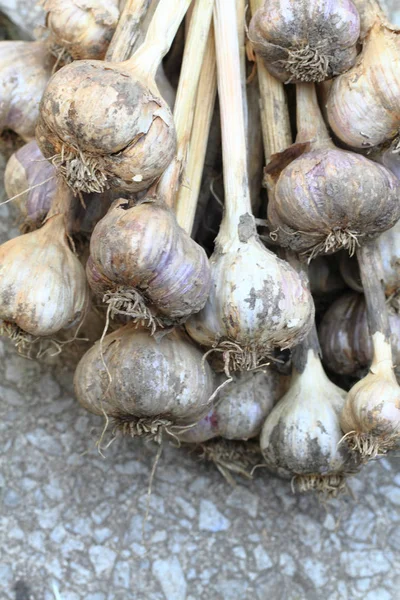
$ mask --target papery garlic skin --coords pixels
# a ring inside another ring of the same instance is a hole
[[[89,293],[83,267],[68,245],[62,215],[55,215],[49,219],[41,229],[10,240],[0,246],[0,320],[14,324],[25,332],[34,336],[51,336],[61,329],[71,327],[80,323],[84,317],[89,304]]]
[[[144,331],[128,325],[106,336],[102,342],[97,342],[80,361],[75,374],[74,382],[77,398],[84,408],[93,413],[114,418],[122,424],[140,418],[159,419],[169,420],[176,424],[189,424],[203,417],[209,409],[212,394],[214,390],[214,380],[210,367],[202,361],[202,353],[177,329],[156,339]]]
[[[4,41],[0,43],[0,133],[7,129],[14,131],[25,141],[31,141],[35,135],[35,129],[39,113],[39,104],[47,83],[51,76],[55,60],[49,52],[45,42]]]
[[[327,105],[327,112],[330,126],[337,136],[348,146],[361,149],[376,146],[394,138],[399,133],[400,125],[400,84],[398,75],[400,68],[400,32],[381,23],[378,19],[366,38],[361,55],[353,69],[335,79],[331,88]]]
[[[15,152],[10,158],[7,164],[4,176],[4,183],[8,198],[16,196],[15,201],[25,222],[24,226],[28,229],[35,229],[41,225],[49,210],[56,191],[57,183],[54,167],[43,156],[34,139]],[[23,191],[27,192],[21,195]]]
[[[173,319],[185,318],[205,305],[210,287],[210,271],[205,251],[177,224],[174,214],[167,206],[156,201],[145,201],[129,209],[127,200],[120,199],[115,202],[107,214],[96,226],[92,235],[90,249],[91,258],[89,280],[93,290],[97,293],[119,287],[137,290],[153,303],[160,313]],[[105,286],[101,281],[104,275]]]
[[[36,133],[38,144],[45,157],[51,159],[73,190],[87,192],[100,192],[109,187],[135,192],[147,189],[151,184],[165,169],[173,158],[176,148],[176,136],[172,113],[166,102],[131,73],[125,63],[116,64],[99,61],[79,61],[65,66],[53,75],[44,93],[40,107],[40,116]]]
[[[258,435],[265,420],[276,402],[288,387],[288,378],[281,376],[269,368],[268,370],[238,373],[231,382],[223,387],[214,400],[216,406],[212,408],[206,416],[193,427],[178,434],[180,441],[192,443],[201,443],[218,436],[232,440],[246,440]],[[218,382],[221,386],[226,380],[225,376],[219,376]]]
[[[320,361],[315,355],[312,350],[308,350],[306,367],[302,373],[294,372],[290,389],[277,404],[265,421],[260,438],[260,446],[266,463],[269,469],[283,478],[291,478],[295,476],[328,475],[342,472],[347,469],[349,458],[346,448],[339,444],[343,436],[339,423],[339,416],[344,404],[346,393],[329,381],[322,368]]]
[[[272,228],[276,230],[280,243],[299,253],[315,256],[320,253],[331,252],[344,248],[353,253],[357,245],[357,239],[375,237],[395,224],[400,217],[400,181],[386,168],[355,153],[328,147],[305,153],[290,163],[281,173],[277,182],[273,199],[268,208],[268,215]]]
[[[203,310],[190,318],[185,325],[190,336],[201,345],[210,348],[226,341],[239,346],[248,353],[260,357],[265,357],[274,347],[289,348],[295,345],[305,337],[311,328],[314,317],[314,305],[306,284],[291,266],[266,249],[251,231],[253,221],[248,214],[247,229],[243,226],[242,241],[236,238],[229,243],[220,239],[210,260],[211,276],[212,283],[209,297]],[[247,223],[244,218],[242,224]]]
[[[66,51],[72,59],[104,59],[108,46],[118,22],[119,17],[118,0],[45,0],[43,6],[47,13],[46,24],[51,33],[50,38],[50,43],[55,45],[54,53]]]
[[[374,360],[371,366],[369,374],[355,385],[348,394],[340,418],[340,423],[343,431],[347,434],[353,433],[361,438],[369,437],[375,439],[376,451],[383,451],[397,446],[400,441],[400,390],[393,372],[390,346],[381,332],[377,332],[373,334],[374,346],[379,347],[379,360]]]
[[[354,64],[357,53],[356,46],[360,31],[360,22],[358,13],[351,0],[266,0],[264,6],[255,13],[250,24],[249,37],[256,52],[264,58],[266,66],[270,73],[285,83],[320,82],[346,71]]]

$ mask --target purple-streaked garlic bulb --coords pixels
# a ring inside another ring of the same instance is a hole
[[[210,262],[212,283],[210,295],[204,309],[189,319],[185,326],[192,338],[200,344],[221,353],[224,357],[227,370],[248,370],[260,364],[275,347],[292,347],[308,334],[314,315],[314,306],[305,281],[288,263],[280,259],[262,245],[257,234],[251,208],[246,162],[246,151],[241,91],[236,15],[234,6],[222,6],[222,0],[217,0],[213,19],[218,42],[216,46],[217,54],[218,84],[221,113],[225,200],[224,215]]]
[[[319,335],[323,360],[327,368],[338,374],[356,375],[369,366],[373,358],[373,348],[371,338],[369,333],[365,300],[362,295],[354,292],[347,292],[333,303],[324,315],[319,328]],[[400,315],[395,310],[389,310],[389,320],[394,366],[400,365]]]
[[[210,288],[210,273],[206,254],[177,223],[174,215],[170,208],[163,203],[147,195],[145,200],[130,208],[129,201],[121,199],[114,202],[107,214],[96,226],[91,237],[90,248],[91,257],[87,267],[88,280],[94,292],[99,294],[111,293],[116,303],[124,299],[128,300],[131,295],[137,298],[142,297],[152,304],[160,315],[174,320],[188,317],[192,313],[200,310],[205,304]],[[138,312],[135,306],[131,314],[133,319]]]
[[[343,289],[345,285],[340,273],[333,269],[333,265],[328,260],[326,256],[319,256],[309,264],[308,273],[310,282],[310,286],[312,294],[317,296],[334,293]]]
[[[392,227],[400,217],[400,182],[388,169],[358,154],[336,148],[329,137],[318,106],[314,86],[310,84],[298,84],[297,89],[297,115],[298,129],[297,144],[278,157],[283,169],[275,169],[271,176],[276,178],[275,192],[268,208],[268,214],[272,229],[282,245],[288,246],[293,250],[311,258],[321,253],[331,253],[343,248],[353,254],[358,245]],[[291,161],[296,152],[301,155]]]
[[[4,182],[8,198],[14,197],[23,221],[22,226],[25,231],[34,230],[41,226],[49,210],[56,191],[57,181],[53,165],[44,158],[35,140],[32,140],[19,149],[10,158],[5,169]]]
[[[25,141],[31,141],[35,136],[35,129],[39,114],[39,104],[48,81],[52,75],[55,59],[49,52],[45,42],[5,41],[0,41],[0,134],[6,130],[11,130],[16,133]]]
[[[62,205],[69,205],[69,191],[64,189],[64,184],[60,182],[51,211],[45,223],[40,229],[12,239],[0,246],[0,313],[1,331],[15,340],[21,340],[25,336],[52,336],[60,330],[78,325],[83,320],[89,304],[89,294],[84,269],[69,245],[67,224],[68,216]]]
[[[327,105],[327,113],[330,126],[339,139],[350,147],[361,149],[370,148],[394,140],[393,149],[400,148],[398,139],[400,127],[400,84],[398,74],[400,67],[400,30],[386,23],[383,15],[375,15],[375,21],[365,38],[362,52],[353,68],[335,80],[331,88]]]
[[[233,377],[233,381],[225,385],[214,399],[215,406],[211,408],[208,414],[194,426],[183,431],[178,436],[180,441],[192,443],[201,443],[218,436],[233,440],[246,440],[257,436],[260,432],[263,423],[276,402],[288,387],[288,378],[280,375],[271,369],[261,371],[239,373]],[[223,385],[226,380],[224,375],[220,375],[216,383]]]
[[[191,0],[161,0],[150,25],[145,41],[129,60],[122,62],[84,60],[68,64],[52,77],[44,93],[40,108],[40,117],[36,133],[38,143],[44,155],[50,159],[75,192],[100,192],[109,187],[135,192],[146,189],[158,178],[172,160],[176,149],[176,138],[172,114],[167,104],[161,96],[154,79],[159,64],[169,48],[180,23],[189,5]]]
[[[255,13],[250,24],[249,37],[256,52],[263,58],[270,73],[283,82],[320,82],[344,72],[353,66],[357,55],[357,43],[360,32],[360,21],[358,13],[351,0],[265,0],[265,5]]]
[[[50,32],[49,42],[52,53],[64,62],[81,59],[104,59],[108,47],[118,22],[119,16],[119,0],[44,0],[43,6],[47,13],[46,24]]]
[[[319,356],[316,335],[313,341],[310,337],[294,350],[292,379],[290,388],[277,404],[267,418],[262,429],[260,439],[261,450],[268,468],[281,477],[293,479],[294,487],[300,491],[314,490],[330,495],[334,495],[344,489],[345,475],[355,470],[356,464],[345,446],[339,444],[343,436],[338,420],[345,402],[346,392],[331,382],[323,370]]]
[[[146,435],[156,437],[166,428],[189,425],[202,418],[208,412],[215,384],[211,369],[203,359],[203,353],[177,328],[170,332],[159,336],[150,336],[147,331],[130,324],[108,335],[92,347],[81,360],[76,371],[74,381],[76,396],[84,408],[97,415],[105,415],[114,421],[115,425],[125,433],[133,435]]]

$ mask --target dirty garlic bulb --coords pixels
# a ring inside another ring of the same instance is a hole
[[[60,330],[80,324],[84,317],[89,303],[88,288],[83,267],[69,246],[68,237],[66,208],[69,203],[69,193],[64,184],[60,182],[55,200],[45,224],[38,230],[10,240],[0,246],[0,313],[1,331],[17,342],[30,341],[29,336],[52,336]]]
[[[373,360],[368,374],[351,388],[347,396],[340,420],[341,426],[350,449],[364,460],[368,460],[397,447],[400,441],[400,388],[394,375],[389,322],[385,297],[381,280],[381,265],[378,246],[375,240],[362,246],[357,253],[366,302],[368,322],[373,348]]]
[[[52,75],[55,59],[49,52],[45,42],[5,41],[0,41],[0,134],[6,130],[11,130],[18,134],[24,141],[31,141],[35,136],[35,129],[39,114],[39,104],[48,81]]]
[[[319,327],[319,336],[324,364],[332,371],[339,374],[357,375],[371,363],[373,356],[373,349],[368,327],[366,307],[364,296],[354,292],[347,292],[338,298],[329,308],[324,315]],[[389,322],[394,365],[400,365],[400,315],[393,310],[389,310]]]
[[[354,64],[357,53],[356,45],[360,32],[360,22],[358,13],[352,1],[348,0],[265,0],[264,6],[256,11],[249,26],[249,37],[256,52],[263,58],[270,73],[285,83],[320,82],[346,71]]]
[[[281,154],[269,165],[270,177],[276,182],[274,195],[268,205],[268,215],[272,229],[282,245],[311,258],[321,253],[329,253],[344,248],[352,255],[358,245],[392,227],[400,217],[400,181],[386,168],[355,153],[336,148],[329,137],[319,109],[314,84],[298,84],[297,89],[297,117],[298,129],[297,144]]]
[[[261,450],[268,468],[281,477],[292,479],[294,488],[301,492],[315,490],[330,495],[334,495],[344,489],[345,475],[355,470],[356,463],[349,454],[346,447],[340,444],[343,435],[338,420],[346,398],[346,392],[331,382],[324,372],[318,353],[318,342],[315,330],[307,339],[294,350],[292,379],[290,388],[277,404],[267,418],[261,431],[260,442]]]
[[[201,443],[213,438],[220,436],[226,439],[237,440],[247,440],[258,435],[265,420],[276,402],[283,394],[287,390],[289,378],[281,375],[271,369],[259,371],[237,373],[228,384],[224,375],[220,375],[217,381],[222,387],[214,399],[215,406],[211,408],[208,414],[193,427],[185,430],[178,434],[179,441],[190,443]]]
[[[314,309],[311,296],[303,279],[288,263],[279,259],[262,245],[258,237],[251,209],[246,164],[246,150],[243,118],[236,16],[234,6],[222,6],[222,0],[218,0],[215,5],[214,18],[217,57],[218,85],[221,114],[225,199],[225,211],[215,246],[215,250],[210,260],[212,284],[209,298],[203,310],[189,319],[185,326],[192,338],[203,346],[223,352],[228,370],[246,370],[258,366],[274,347],[291,347],[305,336],[312,324]]]
[[[52,53],[64,62],[81,59],[104,59],[109,44],[119,19],[118,0],[44,0],[43,7],[47,13],[46,24],[50,32],[49,42]]]
[[[370,148],[394,139],[394,149],[399,149],[398,137],[400,128],[400,86],[398,74],[400,67],[400,30],[386,23],[383,15],[378,15],[372,27],[365,38],[362,52],[355,65],[351,70],[334,80],[330,92],[327,105],[327,113],[330,126],[339,139],[351,147],[361,149]]]
[[[191,424],[200,419],[208,412],[214,389],[213,373],[207,363],[202,360],[202,354],[178,328],[168,333],[157,336],[149,336],[147,332],[129,323],[128,325],[108,335],[92,347],[81,360],[76,371],[74,381],[76,396],[83,407],[95,414],[104,415],[114,420],[115,425],[125,433],[133,435],[146,435],[157,439],[164,429],[176,425],[182,426]]]
[[[160,95],[154,78],[159,64],[168,50],[191,0],[161,0],[151,22],[145,41],[129,60],[122,62],[99,61],[87,60],[74,62],[64,67],[52,77],[45,91],[40,108],[40,116],[36,133],[38,143],[44,155],[50,159],[75,192],[100,192],[109,187],[135,192],[147,189],[156,178],[160,176],[172,159],[176,149],[176,138],[172,114],[167,104]],[[129,27],[129,10],[125,15]]]
[[[31,231],[39,227],[43,222],[49,210],[56,191],[57,183],[54,167],[43,156],[35,140],[32,140],[15,152],[10,158],[7,164],[4,176],[5,187],[8,198],[14,198],[22,219],[21,228],[23,232]]]

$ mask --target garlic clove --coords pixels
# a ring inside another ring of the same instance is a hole
[[[319,82],[346,71],[354,64],[357,53],[356,46],[360,31],[360,22],[358,13],[351,0],[267,0],[264,4],[254,15],[250,24],[249,37],[256,52],[263,58],[270,73],[285,83],[294,82]]]
[[[202,359],[202,354],[188,339],[182,332],[176,329],[157,338],[134,326],[128,325],[104,337],[102,342],[97,342],[80,361],[76,371],[74,381],[76,394],[79,401],[87,410],[95,414],[104,415],[114,419],[117,425],[128,433],[134,432],[130,426],[142,419],[161,424],[188,425],[202,418],[209,410],[214,384],[211,368]]]
[[[81,322],[88,307],[89,298],[84,269],[69,247],[63,221],[63,215],[56,215],[48,220],[41,229],[10,240],[0,246],[0,319],[17,327],[25,332],[34,336],[51,336],[61,329],[71,327]]]

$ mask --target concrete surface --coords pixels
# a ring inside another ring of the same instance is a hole
[[[143,541],[142,530],[148,481],[157,448],[118,438],[101,457],[94,446],[102,428],[102,420],[86,413],[73,399],[72,374],[60,368],[43,366],[17,356],[9,343],[0,340],[0,506],[0,600],[240,600],[250,599],[293,600],[400,600],[400,460],[395,456],[370,465],[349,484],[352,494],[322,506],[315,497],[292,495],[289,483],[280,481],[259,470],[255,481],[230,487],[214,468],[173,447],[165,446],[154,480],[150,512]],[[0,208],[0,243],[17,234],[8,204]]]

